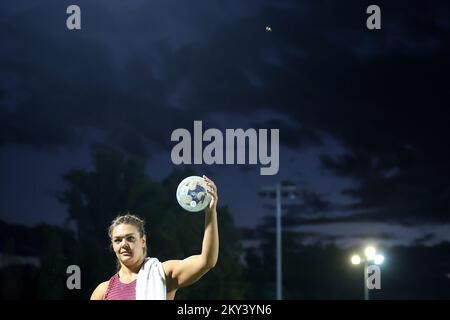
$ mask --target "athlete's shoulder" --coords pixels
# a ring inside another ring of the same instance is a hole
[[[99,284],[93,292],[90,299],[93,300],[104,300],[105,298],[106,292],[108,288],[110,280],[109,282],[109,280]]]

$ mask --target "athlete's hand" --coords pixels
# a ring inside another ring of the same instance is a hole
[[[203,178],[205,182],[207,187],[207,191],[210,195],[211,196],[211,200],[208,207],[205,210],[205,212],[215,212],[216,210],[218,199],[217,187],[216,186],[214,182],[210,179],[207,176],[203,175]]]

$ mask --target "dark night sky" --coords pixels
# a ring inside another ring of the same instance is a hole
[[[259,176],[259,166],[216,165],[194,167],[213,178],[219,186],[222,204],[229,204],[238,226],[256,226],[266,214],[273,214],[256,195],[260,187],[288,179],[296,183],[302,191],[297,212],[286,217],[286,223],[310,234],[312,240],[332,241],[344,245],[373,236],[385,244],[434,244],[450,238],[450,153],[447,140],[450,135],[448,75],[450,70],[450,3],[446,1],[378,1],[382,14],[382,30],[370,31],[365,26],[369,1],[75,1],[4,1],[0,3],[0,165],[0,217],[6,221],[31,225],[41,222],[62,224],[66,216],[65,210],[50,194],[65,187],[60,175],[72,168],[91,168],[90,146],[98,142],[121,148],[130,155],[144,157],[148,162],[148,175],[160,180],[172,170],[170,133],[177,128],[193,129],[193,120],[202,120],[205,128],[280,128],[280,170],[277,176]],[[65,26],[67,6],[74,3],[80,6],[82,14],[82,31],[69,31]],[[269,24],[273,32],[264,31]]]

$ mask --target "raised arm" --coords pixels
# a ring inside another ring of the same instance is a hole
[[[217,219],[217,213],[216,209],[218,200],[218,196],[217,189],[213,181],[205,176],[203,176],[209,189],[210,189],[211,201],[209,205],[205,210],[205,227],[202,245],[202,250],[200,254],[191,256],[183,260],[171,260],[163,262],[163,266],[166,274],[166,284],[168,293],[175,292],[178,288],[187,286],[192,284],[201,278],[206,273],[215,266],[218,258],[219,246],[219,241]]]

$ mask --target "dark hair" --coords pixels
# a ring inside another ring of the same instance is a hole
[[[119,225],[123,224],[127,224],[135,226],[138,230],[139,234],[141,238],[145,235],[145,221],[137,216],[129,213],[126,214],[117,216],[111,223],[108,229],[108,234],[111,240],[112,240],[112,233],[114,228]],[[147,245],[143,248],[144,258],[148,257],[147,256]],[[120,263],[118,263],[118,268],[120,265]]]

